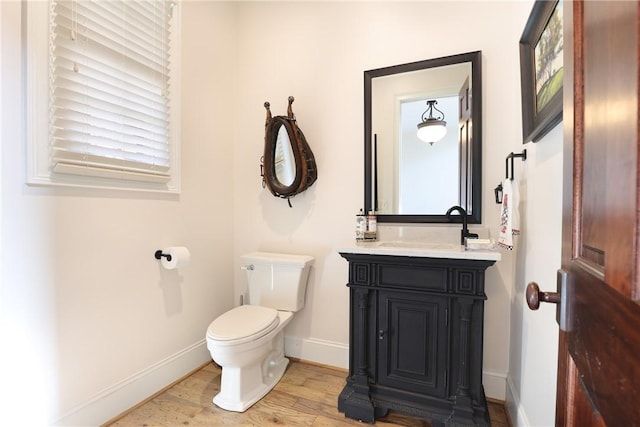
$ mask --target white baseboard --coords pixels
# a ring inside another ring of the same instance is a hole
[[[495,399],[505,401],[506,385],[506,373],[502,373],[484,370],[482,379],[486,397]]]
[[[510,419],[511,423],[514,427],[522,427],[531,425],[521,404],[519,395],[510,377],[507,377],[507,395],[505,399],[507,414]]]
[[[349,352],[348,345],[327,341],[315,339],[304,339],[297,337],[285,336],[285,354],[289,356],[322,364],[341,368],[348,369],[349,357]],[[485,395],[490,398],[505,401],[506,379],[506,373],[487,371],[483,371],[483,383],[485,391]]]
[[[206,347],[206,341],[203,339],[157,363],[99,392],[58,418],[53,424],[57,426],[97,426],[113,418],[146,399],[152,395],[196,368],[210,360],[210,354]]]
[[[349,358],[348,345],[327,341],[316,339],[304,339],[297,337],[285,336],[285,355],[325,365],[348,369]]]
[[[210,360],[210,354],[206,347],[206,340],[203,339],[163,360],[99,392],[58,418],[53,424],[59,426],[98,426],[139,403],[204,363]],[[347,369],[349,358],[347,345],[328,341],[285,336],[285,355],[322,364]],[[511,411],[510,403],[514,402],[516,409],[520,407],[517,394],[505,374],[487,371],[482,373],[486,397],[506,401],[512,420],[516,418]],[[518,409],[516,426],[528,425],[525,414]],[[505,399],[505,389],[508,393]]]

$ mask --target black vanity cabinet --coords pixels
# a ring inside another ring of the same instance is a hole
[[[347,417],[371,423],[392,409],[430,420],[433,426],[490,426],[489,416],[482,383],[484,288],[484,271],[496,261],[479,259],[459,259],[399,256],[340,252],[349,263],[350,313],[350,347],[349,376],[338,400],[338,408]]]

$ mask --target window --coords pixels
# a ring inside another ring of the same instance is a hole
[[[28,66],[28,97],[29,183],[121,188],[173,192],[179,192],[178,105],[179,79],[177,73],[178,58],[175,48],[177,44],[178,4],[168,0],[118,1],[110,0],[57,0],[48,2],[27,2]]]

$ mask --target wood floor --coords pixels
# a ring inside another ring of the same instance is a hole
[[[301,426],[322,427],[360,426],[367,425],[357,421],[345,418],[343,414],[337,411],[337,398],[344,385],[346,375],[346,371],[295,361],[291,361],[284,376],[272,391],[260,401],[243,413],[223,411],[212,403],[212,397],[219,391],[220,381],[220,368],[211,363],[144,403],[104,426],[209,426]],[[387,416],[376,421],[376,426],[430,426],[429,422],[398,413],[390,412]],[[489,407],[492,427],[509,427],[503,404],[490,402]]]

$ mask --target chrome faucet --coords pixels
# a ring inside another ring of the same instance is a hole
[[[460,206],[456,205],[448,209],[449,210],[445,213],[450,222],[452,220],[451,215],[453,211],[457,211],[460,215],[459,215],[462,219],[463,227],[461,231],[461,245],[465,245],[465,239],[469,237],[473,238],[477,238],[478,234],[474,233],[470,233],[468,229],[467,218],[467,214],[465,210]]]

